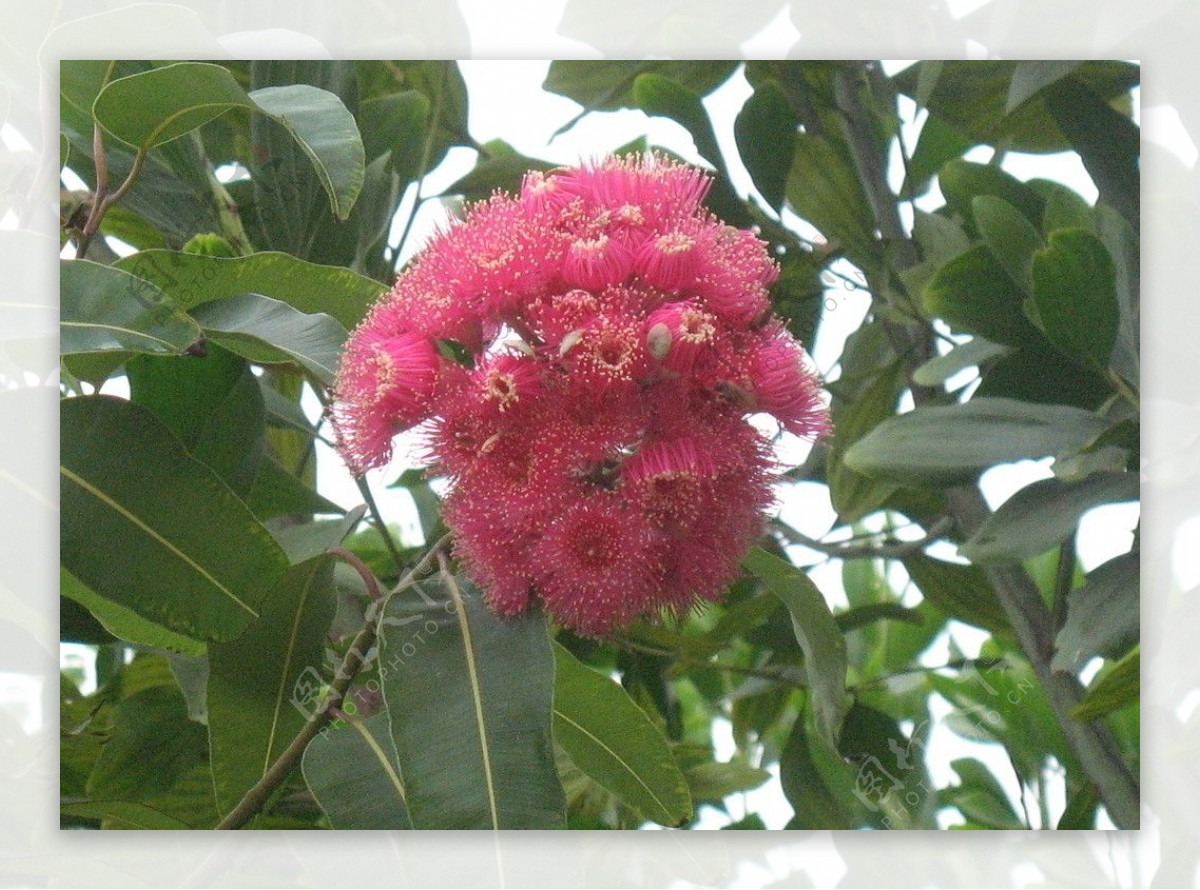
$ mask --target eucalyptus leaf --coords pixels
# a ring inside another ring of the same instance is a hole
[[[340,718],[320,733],[305,749],[302,765],[305,782],[333,827],[340,830],[403,830],[413,828],[407,814],[405,794],[400,767],[390,732],[390,722],[386,711],[364,718]]]
[[[301,730],[311,714],[315,687],[319,691],[323,676],[325,641],[334,617],[335,602],[332,590],[333,557],[317,557],[290,569],[262,602],[260,616],[237,640],[209,644],[210,673],[207,688],[207,707],[212,769],[218,809],[227,814],[265,774]]]
[[[846,692],[847,657],[845,640],[821,592],[802,570],[756,546],[743,560],[744,567],[760,579],[787,607],[792,619],[793,630],[805,656],[805,671],[818,730],[823,738],[833,745],[848,707]]]
[[[150,281],[124,271],[87,260],[62,260],[60,266],[61,336],[60,351],[63,355],[108,351],[171,354],[181,353],[200,338],[200,327],[171,302],[161,290]]]
[[[1138,476],[1131,473],[1097,473],[1079,480],[1067,482],[1054,478],[1036,481],[1015,493],[987,519],[971,539],[960,547],[960,554],[974,563],[1011,562],[1027,559],[1058,545],[1074,532],[1083,514],[1094,507],[1104,504],[1132,501],[1138,499]]]
[[[1075,452],[1086,446],[1108,428],[1108,422],[1096,413],[1066,406],[1037,405],[1009,399],[976,398],[966,403],[921,407],[883,422],[847,451],[845,461],[853,469],[864,474],[904,482],[950,482],[964,480],[995,464]]]
[[[555,663],[543,615],[533,612],[509,619],[498,618],[484,603],[480,591],[464,578],[443,575],[390,598],[381,622],[379,670],[392,724],[392,734],[403,770],[409,812],[414,828],[565,828],[565,802],[555,767],[551,733]]]
[[[182,443],[149,410],[106,395],[66,399],[61,406],[61,558],[65,567],[98,594],[172,630],[199,639],[232,639],[258,616],[258,605],[286,569],[285,555],[239,499],[212,470],[188,455]],[[186,510],[163,492],[186,492]]]
[[[554,731],[556,740],[581,770],[639,812],[644,818],[666,825],[679,825],[692,816],[692,804],[687,784],[661,732],[620,685],[585,666],[557,642],[554,649],[556,667],[555,675]]]

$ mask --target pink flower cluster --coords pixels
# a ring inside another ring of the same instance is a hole
[[[438,234],[350,337],[339,373],[333,415],[341,452],[355,474],[388,461],[394,434],[424,421],[431,467],[454,481],[443,512],[456,537],[456,551],[496,612],[511,616],[539,601],[556,621],[585,635],[603,636],[643,615],[684,611],[704,599],[715,599],[737,574],[739,560],[761,529],[762,510],[772,502],[770,442],[746,420],[749,413],[768,411],[791,433],[815,439],[829,431],[820,389],[802,348],[772,314],[767,293],[779,270],[754,234],[724,225],[700,207],[711,180],[699,170],[651,155],[609,159],[574,169],[527,175],[518,198],[501,195],[473,206]],[[472,368],[448,358],[447,340],[473,355]]]

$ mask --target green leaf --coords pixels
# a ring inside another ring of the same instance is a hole
[[[847,404],[838,391],[834,395],[834,434],[827,463],[827,472],[832,506],[843,521],[854,521],[878,508],[895,492],[896,486],[866,477],[850,468],[844,460],[847,450],[881,423],[892,416],[905,382],[900,365],[877,369],[875,378]]]
[[[734,133],[741,158],[757,189],[771,207],[778,209],[782,206],[792,161],[793,148],[800,121],[777,80],[767,79],[757,84],[753,93],[740,110],[734,122]]]
[[[228,69],[215,63],[181,62],[118,78],[110,82],[98,93],[92,109],[96,119],[108,132],[134,148],[145,150],[178,138],[236,107],[253,107],[246,94]]]
[[[189,310],[208,302],[247,293],[254,293],[280,300],[305,313],[326,313],[348,330],[356,326],[370,307],[385,291],[383,284],[344,268],[315,264],[285,253],[263,252],[236,258],[215,257],[164,250],[146,250],[118,260],[115,266],[156,284],[182,309]]]
[[[1081,61],[1065,60],[1030,60],[1017,62],[1012,74],[1005,110],[1011,112],[1039,91],[1069,75],[1080,66]]]
[[[751,813],[740,820],[733,822],[728,825],[722,826],[720,830],[766,830],[767,826],[759,815],[755,813]]]
[[[835,615],[835,620],[839,629],[844,633],[884,620],[898,621],[918,625],[924,623],[921,615],[914,610],[892,602],[878,602],[854,607]]]
[[[719,802],[730,795],[751,790],[762,785],[771,778],[771,774],[765,770],[742,763],[730,762],[709,762],[690,767],[686,773],[687,782],[693,798],[699,801]]]
[[[652,73],[684,86],[699,95],[705,95],[727,80],[740,63],[733,61],[593,61],[559,60],[551,63],[543,89],[573,99],[585,108],[583,114],[596,110],[613,110],[624,107],[634,107],[633,88],[636,78],[642,73]]]
[[[347,332],[336,320],[323,313],[309,314],[298,311],[287,304],[258,294],[243,294],[239,296],[207,303],[193,311],[192,315],[205,331],[206,336],[233,352],[259,363],[296,362],[326,384],[332,385]]]
[[[1128,116],[1120,112],[1088,85],[1073,77],[1058,83],[1047,92],[1046,103],[1057,124],[1068,137],[1098,189],[1100,201],[1111,206],[1136,228],[1140,220],[1140,177],[1139,173],[1140,129]]]
[[[91,801],[69,804],[62,807],[61,812],[63,816],[101,820],[104,828],[111,829],[144,830],[186,830],[192,827],[147,805],[123,800],[110,800],[106,801]]]
[[[286,515],[311,515],[321,513],[345,513],[345,510],[309,487],[295,476],[287,471],[274,459],[267,457],[262,461],[247,500],[248,506],[260,520],[264,520]]]
[[[922,300],[926,312],[943,319],[954,328],[1005,345],[1016,347],[1031,343],[1045,342],[1040,332],[1020,310],[1024,296],[1019,287],[1008,275],[988,246],[979,243],[938,268],[924,289]]]
[[[404,788],[387,712],[380,712],[364,719],[352,717],[348,720],[340,718],[320,733],[305,749],[302,765],[305,782],[335,830],[403,830],[413,828],[407,812]]]
[[[700,155],[715,165],[721,165],[722,157],[709,116],[698,94],[687,87],[657,73],[647,72],[638,75],[633,82],[632,95],[635,105],[649,115],[666,117],[680,124],[689,132]]]
[[[61,335],[60,351],[62,355],[107,351],[179,354],[197,341],[201,333],[197,324],[170,302],[162,291],[151,282],[115,268],[84,260],[62,260],[60,265]]]
[[[551,732],[555,663],[543,616],[536,612],[502,620],[487,608],[478,589],[464,578],[447,576],[421,584],[389,600],[382,620],[379,666],[392,723],[392,734],[403,769],[409,809],[414,828],[562,828],[565,823],[565,802],[555,768]]]
[[[996,464],[1074,452],[1088,445],[1109,426],[1105,419],[1092,412],[1066,406],[1037,405],[1001,398],[976,398],[967,403],[921,407],[886,421],[851,447],[844,458],[851,469],[873,476],[907,482],[951,482],[965,480]]]
[[[337,96],[329,92],[304,83],[255,90],[248,96],[258,107],[285,127],[312,162],[318,178],[328,195],[333,213],[340,220],[347,219],[363,185],[365,174],[365,153],[354,117]]]
[[[60,567],[60,594],[87,609],[106,630],[114,636],[129,643],[192,655],[202,655],[206,646],[202,641],[177,633],[142,617],[132,610],[98,595],[64,568]]]
[[[874,239],[875,221],[856,171],[850,159],[825,138],[803,132],[796,136],[794,158],[787,185],[787,200],[796,212],[815,226],[833,246],[844,249],[852,261],[864,270],[871,270],[879,257]]]
[[[1023,829],[1028,828],[1013,809],[1008,797],[991,771],[979,761],[972,758],[960,758],[951,762],[951,766],[959,778],[959,785],[946,790],[945,798],[961,811],[967,820],[993,829],[1006,830]]]
[[[87,784],[87,794],[91,799],[146,800],[170,790],[176,779],[188,768],[203,761],[206,755],[204,727],[188,719],[185,701],[175,686],[156,685],[137,692],[123,699],[117,707],[112,737],[105,743]]]
[[[990,196],[1004,200],[1018,211],[1035,226],[1040,225],[1046,201],[1037,191],[996,166],[956,159],[948,162],[943,166],[939,175],[939,185],[945,198],[947,207],[958,215],[970,227],[973,218],[973,200],[980,196]]]
[[[1036,307],[1036,320],[1049,339],[1066,352],[1090,362],[1095,368],[1106,369],[1116,339],[1120,318],[1114,264],[1102,242],[1084,229],[1065,229],[1050,233],[1048,247],[1034,253],[1032,271],[1034,287],[1033,302]]]
[[[834,830],[853,828],[850,821],[837,798],[830,790],[814,758],[808,737],[804,715],[800,714],[796,719],[780,758],[780,780],[783,791],[794,812],[794,817],[788,824],[788,828]]]
[[[1044,243],[1036,227],[1014,207],[1002,199],[991,195],[977,195],[971,202],[973,218],[984,241],[1012,280],[1022,287],[1026,294],[1033,294],[1032,268],[1035,251],[1043,247]]]
[[[1101,655],[1107,658],[1119,658],[1137,643],[1139,635],[1139,579],[1140,555],[1135,551],[1111,559],[1088,573],[1085,585],[1069,592],[1067,619],[1056,639],[1052,668],[1057,671],[1073,671],[1081,667],[1093,656]]]
[[[170,629],[200,639],[230,639],[238,636],[258,614],[258,604],[286,569],[286,557],[246,507],[211,469],[188,455],[181,442],[149,410],[105,395],[63,400],[61,407],[61,553],[63,565],[96,593]],[[186,498],[186,509],[177,498],[163,495],[175,492]]]
[[[98,122],[117,138],[141,151],[175,140],[232,109],[242,108],[264,112],[284,127],[312,162],[315,172],[328,195],[334,215],[346,220],[364,182],[365,156],[355,120],[337,95],[307,84],[269,87],[248,94],[225,66],[199,62],[179,62],[112,80],[98,94],[92,109]]]
[[[321,686],[325,641],[334,617],[335,603],[332,589],[333,557],[317,557],[292,568],[262,602],[260,617],[237,639],[230,642],[215,642],[209,645],[210,674],[207,689],[207,712],[214,784],[219,811],[226,814],[263,776],[302,729],[313,706],[311,688]]]
[[[913,374],[913,383],[924,386],[939,386],[962,370],[983,365],[1008,353],[1008,348],[981,337],[976,337],[953,348],[948,352],[929,360],[915,370]]]
[[[481,153],[473,169],[444,190],[443,195],[462,195],[465,200],[476,201],[488,198],[497,190],[517,194],[525,176],[530,171],[536,170],[545,172],[554,168],[555,164],[522,155],[502,140],[494,140],[485,144],[486,154]]]
[[[983,572],[977,567],[944,562],[922,554],[904,558],[905,569],[922,594],[923,598],[947,616],[1001,635],[1011,635],[1011,630],[1002,606]]]
[[[620,685],[585,666],[557,642],[554,646],[555,664],[554,737],[579,769],[640,813],[643,818],[670,826],[681,824],[692,817],[692,804],[687,784],[663,735]]]
[[[1140,647],[1136,647],[1109,670],[1101,673],[1089,689],[1082,701],[1071,710],[1070,715],[1074,720],[1089,721],[1122,709],[1138,702],[1140,698]]]
[[[106,82],[111,78],[117,62],[110,60],[86,60],[64,59],[59,62],[59,89],[61,102],[71,105],[75,111],[89,118],[91,117],[93,103]]]
[[[265,411],[259,384],[244,360],[216,346],[209,346],[205,355],[176,357],[138,356],[125,364],[131,400],[149,409],[179,437],[191,455],[211,468],[242,498],[249,492],[256,476],[265,445]]]
[[[897,719],[856,699],[846,718],[838,743],[838,752],[846,763],[857,766],[851,794],[872,814],[879,818],[884,828],[934,828],[935,801],[930,791],[932,783],[925,766],[925,744],[920,735],[924,725],[915,727],[911,736],[902,729]]]
[[[1077,481],[1067,482],[1054,478],[1037,481],[1016,492],[986,520],[973,537],[959,548],[960,555],[974,563],[1013,562],[1031,558],[1056,546],[1073,534],[1083,514],[1098,505],[1138,500],[1138,475],[1130,473],[1097,473]]]
[[[833,745],[848,707],[846,692],[847,655],[845,641],[821,592],[800,569],[756,546],[743,560],[743,566],[762,581],[788,607],[797,641],[805,655],[805,670],[817,727],[823,738]]]
[[[955,128],[936,115],[930,114],[923,125],[908,165],[905,179],[901,187],[901,196],[915,196],[928,190],[931,180],[948,161],[959,158],[971,148],[975,141],[964,136]]]

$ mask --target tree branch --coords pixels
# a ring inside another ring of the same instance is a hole
[[[451,535],[447,534],[437,541],[405,575],[393,590],[381,600],[375,600],[367,612],[363,625],[335,673],[330,689],[320,707],[254,787],[247,791],[237,806],[214,827],[219,830],[240,828],[262,809],[270,795],[279,787],[299,762],[307,745],[315,738],[334,716],[332,712],[343,699],[352,682],[367,662],[369,653],[375,644],[379,623],[389,599],[406,589],[426,575],[450,541]]]

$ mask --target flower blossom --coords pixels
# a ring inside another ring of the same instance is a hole
[[[356,475],[388,462],[395,433],[420,425],[431,471],[453,482],[442,508],[466,572],[481,586],[493,611],[507,617],[539,604],[560,625],[600,638],[642,617],[681,613],[718,597],[737,575],[742,554],[761,531],[763,511],[771,505],[775,467],[770,440],[747,421],[752,412],[770,413],[790,433],[817,440],[831,429],[821,386],[802,347],[771,312],[768,292],[779,270],[755,234],[724,225],[701,207],[711,179],[693,167],[650,155],[607,159],[574,169],[528,174],[518,196],[494,195],[442,229],[352,334],[339,370],[332,413],[340,451]]]

